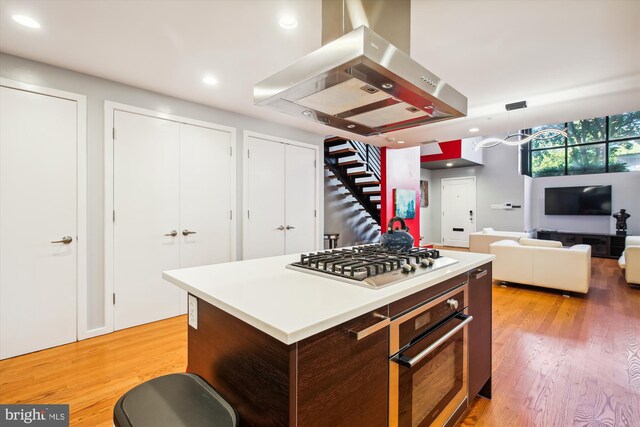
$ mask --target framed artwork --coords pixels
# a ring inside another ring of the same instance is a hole
[[[424,180],[421,180],[420,183],[421,196],[420,201],[420,207],[428,207],[429,205],[428,192],[428,181]]]
[[[395,216],[398,216],[404,219],[408,219],[415,218],[416,210],[415,202],[416,194],[416,190],[411,190],[395,189]]]

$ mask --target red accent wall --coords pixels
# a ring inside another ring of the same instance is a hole
[[[444,160],[457,159],[461,158],[462,152],[462,140],[451,140],[453,141],[442,142],[438,143],[443,153],[438,154],[426,155],[420,156],[420,161],[422,162],[439,161]]]
[[[393,149],[385,147],[381,149],[381,231],[386,233],[386,228],[389,220],[395,216],[394,195],[394,189],[416,190],[416,217],[412,219],[406,219],[405,222],[410,229],[410,233],[414,238],[414,245],[418,247],[420,239],[420,146],[400,149]]]

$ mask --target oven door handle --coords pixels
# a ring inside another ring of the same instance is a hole
[[[462,322],[432,344],[412,358],[408,359],[402,355],[398,354],[391,358],[391,360],[405,367],[411,368],[439,347],[473,320],[473,316],[460,313],[454,317],[464,320]]]

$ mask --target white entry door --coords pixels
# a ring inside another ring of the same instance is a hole
[[[286,144],[285,191],[285,254],[309,252],[316,250],[316,214],[315,210],[316,188],[315,150]]]
[[[442,243],[446,246],[469,247],[469,234],[476,231],[476,182],[475,177],[470,177],[466,178],[450,178],[442,179]]]
[[[114,311],[114,329],[120,329],[178,315],[181,311],[179,288],[162,280],[161,271],[179,268],[179,244],[182,237],[179,220],[180,210],[179,158],[180,154],[180,124],[172,121],[127,112],[115,111],[114,124],[116,131],[114,146],[114,236],[113,273],[115,300]]]
[[[254,137],[248,137],[246,141],[245,151],[247,155],[245,181],[246,197],[244,230],[245,236],[243,248],[244,259],[250,259],[281,255],[285,254],[285,194],[284,190],[285,172],[285,144]]]
[[[78,107],[75,101],[0,86],[0,359],[6,358],[75,341],[77,337],[77,221]]]

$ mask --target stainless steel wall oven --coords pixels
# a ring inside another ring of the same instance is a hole
[[[472,321],[473,317],[467,314],[468,300],[468,282],[464,282],[454,289],[430,301],[399,314],[392,319],[390,327],[389,392],[389,427],[418,427],[434,425],[443,426],[456,421],[452,417],[467,401],[468,362],[467,331],[466,325]]]

